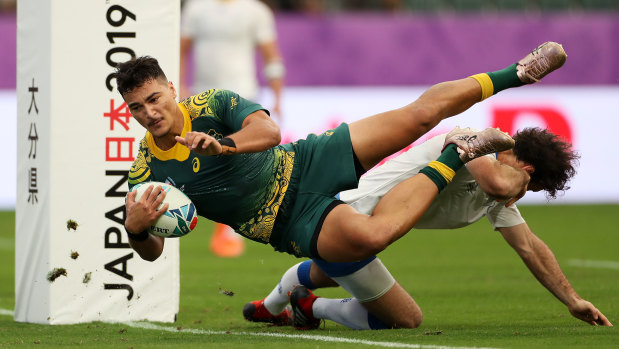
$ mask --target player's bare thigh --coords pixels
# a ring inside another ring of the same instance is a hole
[[[350,206],[345,204],[341,204],[333,208],[326,217],[322,225],[317,242],[317,248],[319,256],[326,261],[331,262],[350,262],[364,259],[376,254],[384,249],[383,244],[377,241],[372,241],[380,234],[369,234],[364,232],[370,231],[377,232],[382,230],[375,226],[379,219],[370,219],[370,216],[358,212]]]
[[[435,126],[443,119],[463,112],[481,99],[481,88],[478,82],[471,78],[457,80],[440,83],[431,87],[414,102],[401,108],[381,113],[353,122],[349,126],[351,140],[354,151],[364,168],[368,170],[386,157],[400,150],[409,145],[426,133]]]

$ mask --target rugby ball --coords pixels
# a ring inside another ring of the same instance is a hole
[[[155,181],[140,183],[133,187],[131,191],[137,191],[135,201],[138,201],[145,191],[153,184],[153,191],[157,186],[161,186],[161,191],[165,193],[165,197],[159,208],[168,203],[169,205],[167,211],[162,214],[151,226],[148,230],[151,234],[162,237],[180,237],[186,235],[194,229],[197,223],[198,218],[195,206],[191,200],[182,192],[170,184]]]

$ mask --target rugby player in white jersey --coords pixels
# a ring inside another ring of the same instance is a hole
[[[469,225],[485,217],[522,259],[541,284],[566,305],[573,316],[592,325],[612,326],[609,320],[591,303],[581,298],[568,282],[550,248],[531,231],[514,203],[528,191],[545,190],[548,198],[554,198],[558,192],[568,189],[567,183],[576,172],[574,166],[578,156],[567,142],[546,130],[531,128],[519,131],[513,138],[516,142],[513,149],[475,159],[458,170],[452,181],[438,196],[415,226],[416,229],[455,229]],[[300,330],[317,328],[321,319],[328,319],[354,329],[417,328],[422,320],[422,311],[415,301],[397,282],[378,258],[374,257],[353,263],[331,263],[316,259],[300,263],[290,268],[270,294],[262,300],[247,303],[243,310],[245,318],[250,321],[284,324],[290,323]],[[396,157],[362,177],[358,188],[340,193],[340,198],[362,213],[371,214],[379,199],[398,183],[416,174],[441,151],[446,135],[440,135]],[[317,297],[309,290],[340,285],[354,297],[346,300]],[[290,299],[293,309],[286,308]]]

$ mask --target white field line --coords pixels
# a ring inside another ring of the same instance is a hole
[[[568,260],[568,265],[578,267],[594,268],[611,269],[619,270],[619,261],[605,261],[589,260],[573,259]]]
[[[246,332],[217,331],[201,329],[179,329],[175,327],[161,326],[147,322],[123,322],[122,324],[130,327],[174,333],[187,333],[199,335],[219,335],[228,336],[232,335],[241,336],[255,336],[272,337],[294,339],[303,339],[324,342],[357,344],[377,347],[394,348],[432,349],[496,349],[498,348],[476,347],[445,346],[431,345],[426,345],[406,343],[373,341],[349,338],[317,335],[299,334],[298,335],[292,334],[272,333]],[[8,315],[13,316],[14,312],[10,310],[0,309],[0,315]]]
[[[392,342],[387,342],[373,341],[349,338],[317,335],[297,334],[268,333],[252,332],[239,332],[217,331],[198,329],[178,329],[174,327],[169,327],[161,326],[146,322],[130,322],[125,324],[131,327],[181,333],[188,333],[204,335],[229,335],[252,336],[256,336],[273,337],[295,339],[302,339],[326,342],[357,344],[379,347],[396,348],[431,349],[496,349],[494,348],[470,347],[454,347],[448,346],[426,345]]]

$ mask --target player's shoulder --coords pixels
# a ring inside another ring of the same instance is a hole
[[[150,167],[151,155],[148,145],[148,143],[145,136],[140,142],[138,153],[129,171],[128,180],[130,188],[139,183],[150,179],[151,175]]]
[[[250,15],[250,21],[256,25],[269,23],[274,20],[274,16],[273,12],[269,6],[263,2],[258,0],[238,0],[237,6],[242,8],[246,15]]]
[[[185,108],[187,111],[191,120],[200,117],[211,116],[215,115],[214,102],[215,98],[222,93],[223,90],[214,89],[210,89],[201,93],[191,96],[185,99],[179,103],[180,106]]]
[[[141,139],[139,143],[138,148],[140,151],[148,149],[148,143],[147,138],[149,135],[148,131],[147,134]]]

